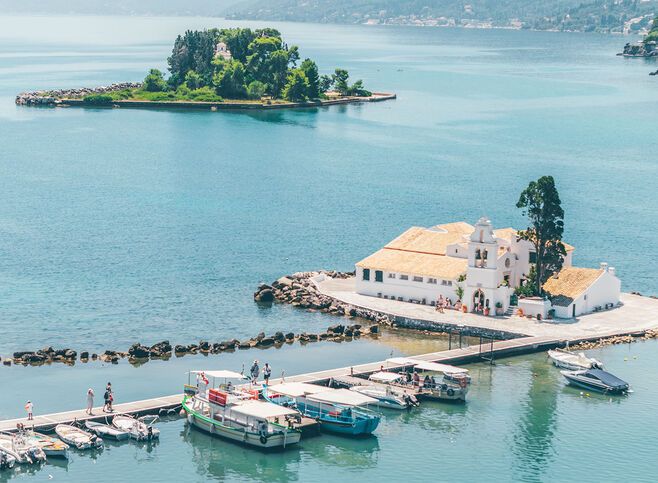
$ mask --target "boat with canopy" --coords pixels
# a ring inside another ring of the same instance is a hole
[[[234,442],[261,449],[281,449],[299,443],[302,432],[296,427],[301,421],[300,413],[296,410],[259,399],[259,391],[236,387],[233,381],[243,381],[248,379],[242,374],[231,371],[190,371],[182,406],[189,424],[208,433]],[[197,381],[196,387],[191,384],[191,376],[195,376]]]
[[[368,435],[375,431],[381,421],[381,415],[366,408],[370,405],[377,405],[377,399],[368,396],[348,389],[332,389],[311,384],[294,382],[277,384],[265,388],[264,393],[266,399],[281,405],[295,408],[300,411],[302,415],[318,421],[322,430],[334,433],[353,436]]]
[[[572,371],[575,371],[591,369],[603,369],[603,364],[596,359],[587,357],[583,352],[577,353],[567,350],[558,348],[547,352],[548,356],[556,367]]]
[[[450,365],[410,358],[397,357],[388,359],[387,363],[395,365],[403,369],[410,369],[419,376],[415,381],[410,372],[405,371],[402,378],[388,383],[402,387],[417,387],[417,396],[422,399],[461,402],[465,402],[471,380],[468,369]]]

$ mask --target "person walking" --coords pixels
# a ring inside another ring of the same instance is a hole
[[[27,420],[29,421],[33,420],[33,404],[32,402],[28,400],[25,406],[25,409],[27,413]]]
[[[265,363],[263,370],[263,374],[266,386],[267,385],[269,385],[269,380],[271,376],[271,372],[272,372],[271,368],[268,363]]]
[[[113,395],[112,387],[110,382],[108,382],[105,393],[104,394],[104,404],[103,411],[106,412],[111,412],[113,411],[112,407]]]
[[[260,372],[260,369],[258,364],[258,360],[254,360],[254,361],[251,367],[250,372],[252,379],[252,383],[256,383]]]
[[[89,415],[93,415],[92,410],[93,410],[94,398],[94,392],[92,388],[89,388],[87,392],[87,406],[86,413]]]

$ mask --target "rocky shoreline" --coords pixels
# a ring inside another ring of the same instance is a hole
[[[617,54],[618,56],[629,57],[640,57],[644,58],[653,57],[658,57],[658,49],[655,42],[651,43],[638,42],[636,43],[626,43],[622,52]]]
[[[138,82],[125,82],[123,83],[114,83],[107,86],[101,86],[93,88],[89,88],[65,89],[42,91],[25,92],[17,95],[15,101],[16,105],[37,106],[54,106],[62,103],[62,99],[81,98],[88,95],[95,94],[101,94],[128,89],[133,89],[140,88],[142,84]]]
[[[611,345],[628,344],[635,342],[654,339],[658,339],[658,329],[650,329],[641,334],[633,335],[627,335],[604,338],[594,341],[589,341],[570,346],[570,350],[588,350],[595,349]]]

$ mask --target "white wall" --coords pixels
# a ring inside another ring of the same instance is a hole
[[[383,272],[383,282],[375,282],[375,270],[371,268],[369,281],[363,281],[363,269],[356,266],[356,291],[360,294],[377,297],[381,294],[382,299],[384,296],[396,298],[403,297],[404,302],[411,299],[421,301],[425,299],[428,305],[437,300],[440,294],[445,298],[450,298],[454,304],[458,298],[455,292],[457,285],[456,280],[449,280],[453,285],[442,285],[442,279],[437,279],[437,284],[431,284],[426,281],[430,278],[423,275],[423,282],[417,282],[413,280],[414,275],[395,273],[395,278],[389,278],[389,272]],[[401,280],[400,275],[407,275],[409,280]]]
[[[575,304],[576,308],[575,315],[579,316],[587,313],[591,313],[598,306],[604,309],[606,304],[612,303],[616,306],[619,302],[621,289],[621,281],[614,275],[606,270],[589,288],[567,307],[554,306],[555,316],[561,318],[573,318],[573,305]]]

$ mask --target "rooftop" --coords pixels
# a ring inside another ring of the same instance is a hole
[[[553,305],[562,306],[568,306],[594,283],[599,277],[603,273],[602,269],[583,268],[573,267],[563,267],[558,273],[550,277],[543,285],[544,290],[551,295],[551,301]]]
[[[380,250],[360,261],[356,265],[360,267],[369,268],[373,270],[381,270],[387,272],[396,272],[434,277],[439,277],[452,280],[457,278],[467,270],[468,260],[465,258],[450,257],[441,255],[418,252],[404,251],[386,248]]]

